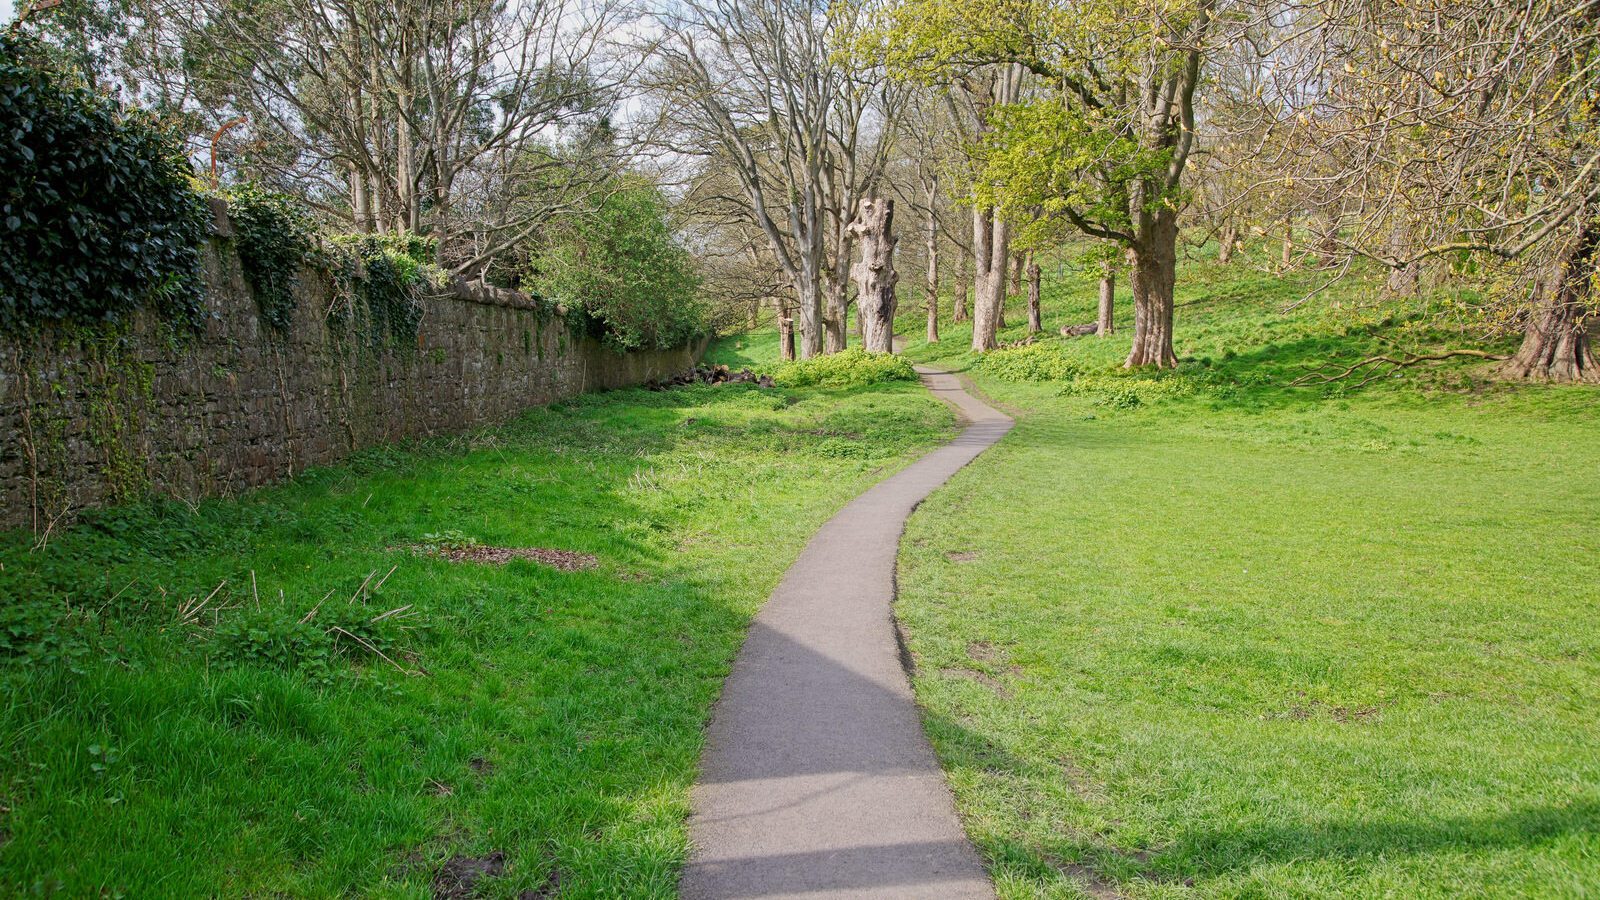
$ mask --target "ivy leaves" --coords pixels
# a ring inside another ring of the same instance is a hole
[[[237,233],[236,246],[245,276],[251,287],[263,320],[280,335],[287,334],[296,304],[295,291],[299,284],[299,273],[311,250],[312,224],[304,209],[291,197],[268,190],[251,181],[229,189],[223,194],[229,205],[229,216]]]
[[[123,108],[113,97],[95,91],[55,63],[43,46],[27,35],[5,31],[0,34],[0,139],[0,330],[18,332],[51,322],[94,323],[116,321],[144,306],[191,327],[198,324],[204,312],[200,282],[200,246],[207,233],[208,209],[190,186],[192,172],[178,138],[141,110]]]

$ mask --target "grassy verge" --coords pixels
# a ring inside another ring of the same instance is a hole
[[[1359,283],[1287,313],[1309,283],[1199,262],[1184,272],[1177,345],[1188,361],[1173,376],[1122,375],[1110,369],[1126,350],[1126,337],[1048,340],[1052,378],[1031,367],[972,359],[960,328],[911,354],[968,370],[982,390],[1020,413],[1016,431],[919,508],[902,547],[898,611],[917,662],[916,690],[969,831],[988,859],[1003,896],[1588,896],[1600,882],[1600,553],[1596,553],[1600,398],[1593,390],[1498,385],[1476,363],[1408,372],[1367,388],[1287,389],[1292,375],[1332,359],[1353,361],[1396,340],[1434,347],[1457,338],[1403,305],[1363,307]],[[1046,298],[1053,325],[1093,320],[1093,284],[1068,276]]]
[[[37,551],[24,534],[0,535],[0,541],[0,893],[127,896],[425,896],[465,886],[494,898],[539,891],[571,897],[671,896],[687,842],[683,823],[704,721],[749,618],[814,529],[849,497],[948,433],[949,413],[912,383],[865,390],[788,392],[731,387],[622,392],[579,399],[463,440],[375,451],[237,501],[136,507],[94,515]],[[410,547],[467,549],[470,545],[551,548],[595,555],[597,568],[569,573],[519,559],[502,566],[454,562]]]

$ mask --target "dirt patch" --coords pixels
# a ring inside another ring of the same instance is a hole
[[[495,768],[492,763],[481,757],[474,757],[469,760],[468,766],[475,774],[486,777],[494,772]]]
[[[957,551],[945,553],[945,556],[948,561],[956,563],[964,563],[973,561],[979,558],[979,553],[975,551]]]
[[[1381,716],[1382,706],[1344,706],[1331,704],[1318,700],[1309,702],[1297,703],[1286,709],[1261,715],[1262,719],[1285,719],[1293,721],[1305,721],[1320,717],[1326,717],[1340,724],[1361,725],[1375,723]]]
[[[971,659],[982,662],[997,663],[1004,661],[1004,652],[988,641],[974,641],[968,643],[965,649],[966,655]]]
[[[939,673],[945,676],[975,681],[988,688],[1001,698],[1010,699],[1012,695],[1010,691],[1003,682],[985,672],[964,668],[940,668]]]
[[[595,555],[547,548],[512,548],[481,545],[442,547],[437,550],[422,548],[421,552],[438,556],[452,562],[469,562],[485,564],[503,565],[514,559],[533,561],[563,571],[577,571],[595,568],[599,563]]]
[[[431,887],[433,900],[464,900],[473,896],[476,886],[485,878],[497,877],[505,871],[505,853],[497,850],[480,857],[453,856],[442,865],[432,880]]]

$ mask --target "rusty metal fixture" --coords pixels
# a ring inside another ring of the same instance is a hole
[[[243,116],[238,116],[224,123],[213,135],[210,142],[210,177],[213,187],[219,185],[218,174],[217,147],[222,136],[231,129],[247,122],[247,118]]]

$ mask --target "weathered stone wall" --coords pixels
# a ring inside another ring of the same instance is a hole
[[[191,499],[235,494],[344,457],[355,450],[401,439],[457,432],[510,419],[525,409],[586,391],[627,386],[691,368],[704,345],[660,352],[614,353],[538,308],[521,294],[461,283],[427,301],[414,348],[378,345],[360,328],[329,326],[332,284],[324,273],[308,269],[302,275],[295,318],[286,335],[277,337],[261,320],[234,253],[218,239],[207,251],[209,321],[199,337],[176,336],[166,324],[140,316],[113,329],[49,331],[25,342],[0,340],[0,527],[51,528],[83,508],[130,500],[153,492]]]

